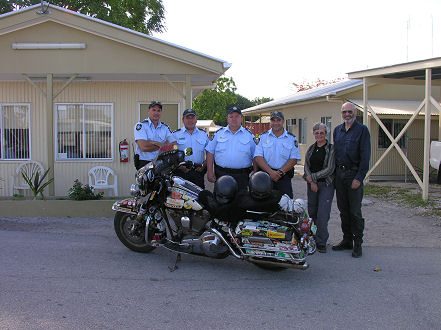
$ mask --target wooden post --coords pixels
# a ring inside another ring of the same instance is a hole
[[[430,112],[431,108],[431,104],[432,70],[430,69],[426,69],[425,94],[425,119],[424,142],[424,150],[423,173],[423,184],[422,199],[427,202],[428,198],[429,174],[429,161],[430,139],[430,126],[431,114]]]
[[[47,165],[50,169],[48,174],[48,178],[54,178],[51,184],[49,184],[49,196],[55,196],[55,186],[54,163],[54,125],[53,96],[53,73],[47,73],[47,77],[46,100],[46,140],[47,148]]]

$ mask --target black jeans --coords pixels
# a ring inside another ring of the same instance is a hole
[[[182,177],[182,178],[191,182],[203,189],[205,189],[204,179],[205,171],[201,172],[200,172],[193,170],[188,171],[190,172],[185,173],[178,169],[175,171],[175,175]]]
[[[283,194],[287,194],[292,200],[293,198],[293,191],[292,186],[291,179],[286,173],[279,181],[275,182],[273,180],[273,189],[277,190],[283,193]]]
[[[338,168],[336,170],[335,186],[336,190],[337,205],[340,212],[341,222],[341,227],[343,234],[343,240],[349,242],[353,241],[355,245],[361,245],[363,241],[364,221],[361,210],[361,205],[363,197],[363,182],[361,186],[355,190],[351,188],[352,182],[358,170],[350,169],[345,170]]]
[[[216,180],[225,175],[229,175],[231,176],[237,181],[239,190],[248,190],[249,174],[245,172],[241,173],[229,173],[222,170],[218,168],[215,168],[215,172]]]

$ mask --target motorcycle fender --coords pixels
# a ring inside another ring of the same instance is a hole
[[[119,211],[125,213],[137,215],[138,212],[135,199],[128,198],[126,199],[120,200],[115,202],[112,207],[112,210],[117,211]]]

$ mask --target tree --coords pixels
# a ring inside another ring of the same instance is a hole
[[[344,78],[338,78],[331,80],[325,80],[318,78],[317,77],[316,81],[310,82],[304,81],[300,83],[292,83],[296,92],[300,92],[319,87],[335,83],[344,80]]]
[[[143,33],[150,34],[153,32],[162,32],[166,29],[163,24],[165,11],[161,0],[108,0],[104,1],[100,0],[51,0],[49,3],[62,7],[96,18],[116,24]],[[32,5],[41,3],[41,0],[0,0],[0,14],[6,13],[15,10]]]
[[[226,125],[226,109],[231,106],[237,103],[237,96],[235,93],[236,89],[237,89],[233,78],[221,77],[216,81],[216,87],[212,90],[205,90],[199,95],[195,99],[193,103],[193,108],[197,111],[199,119],[209,119],[214,120],[215,123],[219,125]]]
[[[272,101],[273,99],[274,98],[266,97],[257,97],[251,101],[253,105],[254,106],[268,102]]]

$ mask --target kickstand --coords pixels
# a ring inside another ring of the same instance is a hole
[[[181,262],[181,254],[179,253],[178,252],[175,263],[172,267],[168,266],[168,267],[170,271],[170,272],[174,272],[177,268],[178,270],[178,266],[177,265],[180,260]]]

